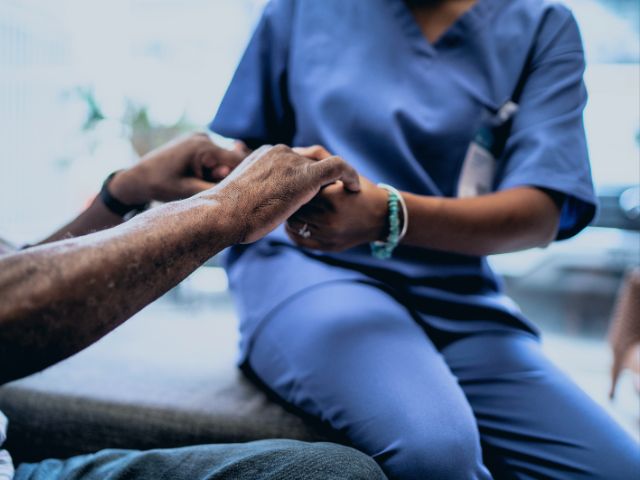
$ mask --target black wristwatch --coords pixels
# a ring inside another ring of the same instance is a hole
[[[108,187],[115,175],[122,171],[121,169],[110,174],[105,180],[100,191],[99,196],[106,208],[113,213],[123,218],[129,218],[147,209],[150,203],[148,203],[133,205],[128,205],[115,198],[109,191]]]

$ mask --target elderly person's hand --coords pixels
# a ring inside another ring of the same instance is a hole
[[[143,157],[140,163],[130,169],[118,172],[109,185],[109,192],[121,202],[130,205],[143,204],[153,200],[167,202],[186,198],[212,187],[214,183],[222,180],[249,154],[244,146],[239,142],[233,150],[224,149],[212,143],[205,133],[196,133],[179,139],[152,151]]]
[[[253,242],[270,232],[318,194],[322,188],[332,185],[334,189],[349,194],[356,194],[360,189],[360,182],[357,172],[342,159],[334,156],[326,156],[322,160],[299,154],[285,145],[278,145],[273,147],[267,146],[262,147],[251,154],[222,182],[213,190],[200,194],[204,197],[212,196],[222,204],[231,206],[228,216],[229,222],[241,226],[234,241],[245,243]]]
[[[357,193],[346,190],[339,184],[328,185],[312,200],[293,215],[287,222],[287,232],[291,239],[300,246],[312,249],[328,251],[341,251],[362,244],[384,239],[387,229],[388,193],[360,175],[361,190]],[[331,156],[327,150],[319,146],[293,149],[299,154],[317,160]]]
[[[0,291],[4,295],[0,308],[0,384],[37,371],[84,348],[104,335],[179,282],[222,249],[239,242],[253,242],[270,232],[316,195],[323,187],[340,181],[341,187],[356,193],[360,187],[357,173],[339,157],[331,157],[318,161],[297,154],[285,146],[264,147],[251,154],[220,183],[196,195],[149,210],[114,228],[31,248],[15,254],[0,255]],[[102,284],[109,288],[96,288]]]

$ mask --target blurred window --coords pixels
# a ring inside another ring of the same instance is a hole
[[[183,131],[204,126],[212,118],[264,4],[264,0],[113,0],[102,2],[87,2],[83,0],[0,0],[0,168],[0,233],[16,243],[33,241],[51,231],[84,207],[109,172],[135,161],[138,153]]]
[[[0,167],[0,231],[14,242],[28,242],[46,234],[82,208],[90,199],[106,174],[135,160],[136,155],[184,130],[205,125],[215,111],[265,0],[113,0],[106,2],[88,2],[81,0],[0,0]],[[624,184],[639,178],[639,45],[637,0],[567,0],[582,28],[588,60],[587,82],[591,97],[585,116],[595,178],[598,185]]]
[[[565,0],[566,4],[572,9],[580,26],[585,46],[587,65],[585,79],[589,93],[589,102],[585,112],[585,123],[589,144],[593,173],[597,187],[617,185],[637,184],[640,178],[640,49],[640,3],[636,0]]]

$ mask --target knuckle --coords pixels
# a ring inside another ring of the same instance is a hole
[[[271,152],[278,153],[278,154],[287,153],[292,153],[291,149],[287,146],[283,144],[276,144],[271,148]]]
[[[346,163],[342,158],[334,156],[327,159],[330,170],[333,174],[336,174],[341,172],[345,169]]]
[[[336,159],[336,168],[337,168],[342,172],[346,172],[354,170],[352,168],[343,158],[339,157],[335,157]]]

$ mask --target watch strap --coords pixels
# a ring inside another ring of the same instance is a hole
[[[113,196],[109,190],[109,185],[113,179],[121,170],[119,170],[110,174],[105,180],[99,193],[100,199],[107,209],[116,215],[123,217],[133,214],[134,215],[147,209],[149,204],[148,203],[131,205],[125,204]]]

